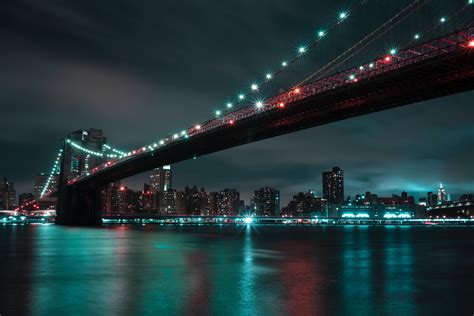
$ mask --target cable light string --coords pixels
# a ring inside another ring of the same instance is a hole
[[[432,0],[415,0],[387,21],[382,24],[375,30],[331,61],[320,68],[300,82],[295,85],[295,87],[304,85],[314,78],[317,80],[323,77],[351,58],[378,38],[382,36],[392,29],[405,19],[407,18]]]
[[[104,148],[108,150],[110,150],[115,153],[121,156],[125,156],[126,154],[126,152],[119,150],[110,146],[106,144],[104,144]]]
[[[49,175],[46,182],[45,183],[41,192],[40,191],[40,196],[41,198],[47,194],[45,193],[49,193],[49,187],[54,176],[60,173],[60,160],[64,149],[60,149],[55,159],[53,166]]]
[[[258,82],[253,82],[250,86],[250,91],[247,91],[251,94],[257,93],[262,87],[267,85],[277,76],[289,68],[293,64],[303,57],[306,53],[320,42],[330,33],[347,20],[348,17],[363,7],[370,0],[361,0],[349,10],[340,12],[335,22],[334,22],[326,29],[321,29],[317,32],[316,37],[310,40],[307,45],[299,46],[295,54],[288,59],[283,61],[278,68],[277,71],[266,73],[263,81]],[[223,114],[225,114],[237,104],[243,102],[246,97],[246,92],[240,92],[234,102],[231,101],[226,103],[223,110],[219,109],[215,111],[215,116],[219,117]],[[241,91],[247,90],[245,89]]]
[[[105,144],[104,145],[105,148],[112,151],[117,154],[108,154],[101,152],[94,151],[86,148],[73,141],[70,139],[66,139],[66,143],[71,145],[73,147],[87,154],[103,158],[103,157],[110,158],[120,158],[124,157],[128,154],[127,153],[120,151],[109,146]]]

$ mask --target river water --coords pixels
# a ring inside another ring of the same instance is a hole
[[[295,227],[267,226],[112,226],[100,228],[75,228],[50,225],[27,225],[23,226],[0,226],[0,315],[32,314],[37,315],[322,315],[472,315],[474,311],[474,228],[462,227],[345,226]]]

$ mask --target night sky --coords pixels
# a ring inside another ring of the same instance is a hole
[[[320,25],[326,25],[353,1],[276,0],[268,1],[155,1],[85,0],[79,1],[39,0],[7,1],[0,4],[0,98],[1,108],[0,141],[1,155],[0,174],[15,182],[18,193],[32,191],[34,173],[48,172],[59,145],[59,139],[76,129],[102,128],[112,146],[128,150],[153,142],[166,135],[207,119],[215,109],[294,52],[296,47],[312,36]],[[417,196],[436,189],[441,181],[453,195],[474,191],[474,162],[473,91],[343,121],[239,147],[174,165],[174,186],[178,189],[194,184],[212,191],[229,187],[239,189],[246,201],[254,189],[267,185],[281,189],[284,202],[295,193],[311,189],[321,192],[321,172],[339,165],[345,172],[346,196],[369,190],[380,195],[390,195],[405,190]],[[275,89],[284,88],[301,79],[362,37],[410,1],[372,1],[369,7],[351,17],[346,24],[284,77]],[[422,18],[418,18],[405,25],[397,35],[388,35],[377,45],[384,50],[409,34]],[[141,188],[147,174],[124,181],[133,187]],[[437,18],[443,8],[432,8],[423,12],[425,19]],[[368,55],[349,61],[353,67]],[[464,4],[463,0],[449,2],[453,5]]]

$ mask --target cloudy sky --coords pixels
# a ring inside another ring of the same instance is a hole
[[[84,0],[78,1],[8,0],[0,5],[0,84],[0,141],[1,155],[0,174],[15,182],[18,192],[32,191],[34,173],[48,171],[59,144],[59,139],[77,128],[102,128],[111,145],[128,150],[154,141],[166,135],[208,118],[217,107],[293,53],[296,47],[314,36],[316,30],[334,20],[338,13],[357,1],[266,0],[187,1],[164,1]],[[268,185],[280,189],[285,201],[298,191],[321,190],[321,172],[337,165],[345,170],[346,193],[351,195],[368,190],[381,194],[399,193],[403,189],[417,195],[436,188],[442,181],[449,193],[474,192],[474,162],[473,92],[460,94],[339,122],[243,146],[174,165],[174,184],[178,189],[195,184],[212,190],[230,187],[238,188],[246,200],[255,188]],[[374,0],[361,11],[353,14],[347,22],[276,84],[275,88],[284,88],[309,74],[387,19],[411,1],[380,1]],[[387,35],[377,48],[392,47],[427,21],[434,21],[444,13],[443,1],[432,1],[439,4],[421,12],[421,17],[410,20],[396,33]],[[146,174],[125,181],[136,188],[145,181]],[[348,61],[354,64],[365,61],[367,54]],[[464,4],[464,0],[449,2],[452,6]]]

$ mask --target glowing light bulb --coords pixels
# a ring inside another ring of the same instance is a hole
[[[305,53],[307,49],[305,48],[307,47],[302,46],[298,48],[298,52],[301,54]]]
[[[255,91],[256,90],[258,90],[258,85],[254,83],[254,84],[251,85],[251,89]]]
[[[397,52],[397,50],[393,48],[390,50],[390,54],[393,55],[395,55]]]
[[[232,125],[234,124],[234,120],[230,119],[232,120],[229,120],[229,124]]]
[[[295,88],[294,91],[294,93],[299,94],[300,92],[300,88]]]
[[[320,37],[324,37],[325,35],[325,31],[321,30],[318,32],[318,36]]]
[[[239,96],[238,96],[240,100],[242,100],[246,97],[245,96],[244,94],[239,94]]]
[[[289,64],[285,61],[283,63],[282,61],[282,66],[285,67]]]
[[[364,70],[364,68],[365,67],[361,66],[360,65],[359,70]]]
[[[263,107],[263,102],[261,101],[257,101],[256,103],[256,107],[259,108]]]
[[[164,140],[160,140],[159,143],[160,145],[164,145],[165,141],[164,143]]]
[[[176,139],[180,136],[178,134],[174,134],[173,137],[175,139]]]
[[[277,105],[281,108],[285,107],[285,104],[282,102],[281,102]]]
[[[266,79],[271,79],[272,77],[272,75],[270,74],[266,74],[265,78],[266,76]]]
[[[468,45],[468,46],[472,48],[473,46],[474,48],[474,40],[471,40]]]
[[[201,129],[201,125],[196,125],[195,128],[196,130],[200,130]]]
[[[419,34],[415,34],[414,37],[414,39],[419,39],[420,37],[420,35]]]
[[[232,108],[233,104],[232,106],[232,102],[231,104],[230,102],[226,104],[227,108]]]
[[[390,62],[392,60],[391,56],[386,56],[384,60],[387,62]]]
[[[251,217],[245,217],[244,220],[245,224],[249,225],[250,224],[254,221],[253,220]]]
[[[369,68],[373,68],[374,66],[373,62],[372,64],[371,62],[369,65]]]
[[[441,24],[442,23],[446,22],[446,18],[445,17],[441,17],[440,20]]]
[[[182,136],[183,134],[183,137],[186,133],[186,131],[184,129],[181,133]]]
[[[354,80],[355,79],[355,75],[353,74],[352,73],[349,77],[350,80]]]
[[[339,18],[342,20],[346,19],[348,15],[348,13],[346,12],[342,12],[339,14]]]
[[[222,112],[220,110],[216,110],[215,113],[217,116],[220,116]]]

